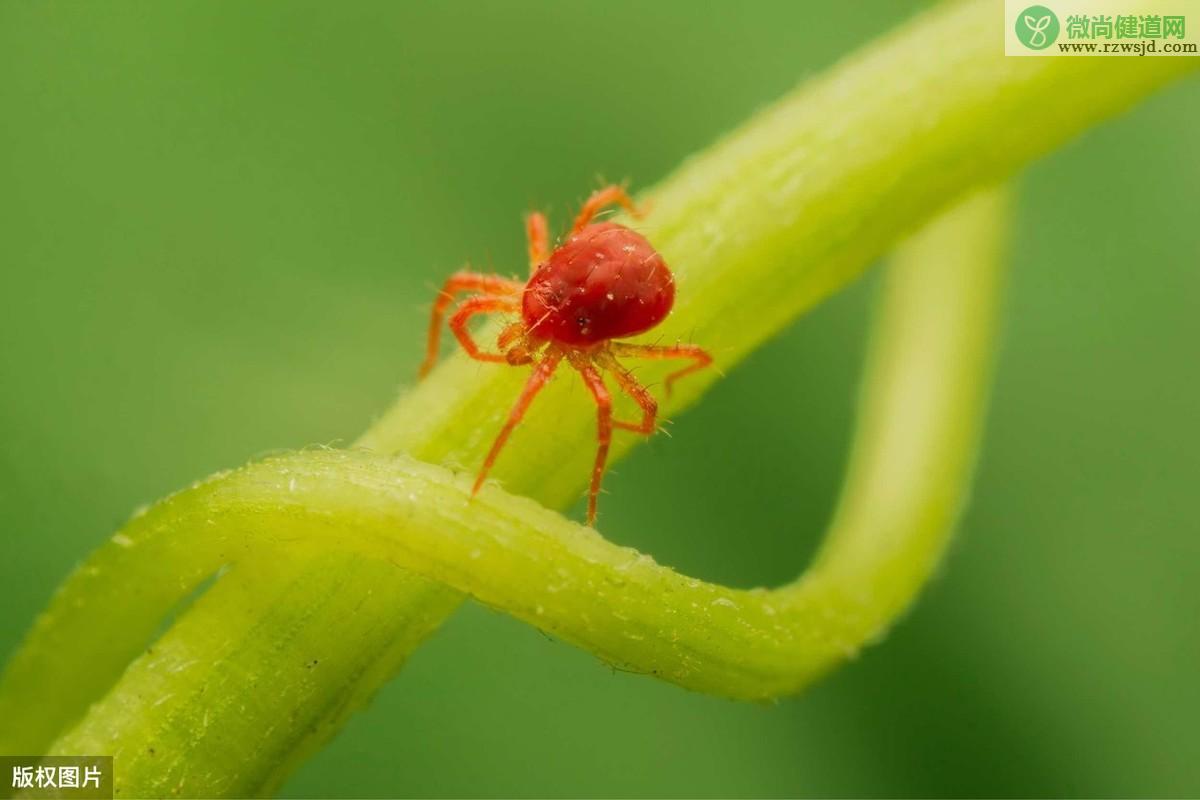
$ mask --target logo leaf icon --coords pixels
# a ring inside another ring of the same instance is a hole
[[[1045,45],[1047,40],[1046,29],[1049,27],[1052,17],[1048,14],[1039,18],[1035,18],[1030,15],[1024,15],[1023,20],[1025,24],[1031,31],[1029,46],[1034,47],[1039,47]]]

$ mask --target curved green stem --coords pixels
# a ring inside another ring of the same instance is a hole
[[[935,277],[896,277],[881,324],[894,332],[877,341],[855,465],[833,533],[814,569],[799,584],[773,592],[737,592],[692,581],[618,549],[530,503],[489,488],[477,504],[464,503],[462,478],[421,461],[474,470],[523,377],[518,370],[486,369],[455,356],[397,404],[359,443],[380,455],[308,452],[219,477],[168,500],[137,520],[72,576],[42,616],[0,683],[0,752],[38,752],[72,723],[51,749],[115,753],[123,794],[233,795],[269,791],[304,753],[317,746],[401,664],[406,654],[469,592],[631,668],[658,673],[685,685],[747,698],[788,692],[874,636],[906,604],[934,561],[960,501],[977,424],[994,276],[988,269],[993,213],[983,204],[932,236],[921,259],[944,265]],[[851,279],[907,232],[971,188],[1006,174],[1191,67],[1191,59],[1006,59],[999,54],[994,4],[982,0],[935,9],[796,93],[687,165],[649,195],[654,208],[642,227],[677,272],[680,304],[657,334],[703,342],[726,369],[798,314]],[[509,489],[557,507],[574,499],[588,470],[594,416],[561,381],[549,387],[493,474]],[[228,563],[233,565],[147,652],[138,657],[171,606]],[[715,379],[715,372],[684,386],[664,410],[679,411]],[[938,242],[958,242],[964,270],[945,266]],[[956,291],[971,302],[932,304],[926,298]],[[954,337],[939,325],[966,325]],[[900,381],[919,370],[927,381]]]

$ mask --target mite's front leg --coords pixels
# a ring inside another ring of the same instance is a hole
[[[458,271],[448,278],[433,304],[428,332],[426,356],[419,370],[419,377],[425,377],[436,363],[438,354],[442,321],[447,310],[458,294],[470,291],[476,292],[489,296],[504,296],[519,295],[524,289],[523,284],[496,276],[468,271]]]
[[[593,219],[606,205],[617,204],[626,209],[633,217],[641,217],[641,210],[628,195],[623,187],[616,185],[610,185],[594,192],[585,202],[572,227],[572,234],[577,233],[589,224]]]
[[[470,298],[460,305],[450,321],[450,328],[470,358],[480,361],[502,363],[508,361],[503,353],[494,353],[484,352],[474,340],[467,326],[474,316],[487,313],[514,313],[519,311],[519,304],[513,299],[480,296]]]

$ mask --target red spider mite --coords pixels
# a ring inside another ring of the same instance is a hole
[[[592,223],[600,209],[617,203],[637,218],[641,213],[621,187],[611,186],[595,191],[584,204],[566,240],[551,251],[546,217],[532,212],[526,220],[531,275],[527,283],[468,271],[455,272],[447,281],[433,304],[426,355],[419,374],[424,378],[436,363],[441,325],[446,312],[459,293],[472,292],[456,309],[448,324],[468,356],[478,361],[536,366],[485,459],[471,493],[478,493],[499,453],[535,397],[564,359],[579,372],[598,408],[598,446],[589,490],[588,525],[594,524],[599,490],[614,426],[649,436],[656,430],[657,401],[617,358],[690,359],[693,363],[666,377],[667,393],[676,380],[713,362],[707,351],[691,345],[657,346],[613,341],[650,330],[667,317],[674,303],[674,279],[661,256],[641,234],[614,222]],[[474,316],[487,313],[520,314],[520,320],[501,329],[495,353],[482,350],[466,327]],[[612,399],[600,372],[609,371],[622,391],[629,395],[643,411],[640,424],[612,419]]]

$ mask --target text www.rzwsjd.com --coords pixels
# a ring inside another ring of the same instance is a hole
[[[1197,53],[1197,44],[1192,42],[1160,42],[1153,39],[1133,42],[1058,42],[1057,46],[1060,52],[1071,53],[1118,54],[1135,53],[1139,55],[1148,55],[1186,53]]]

